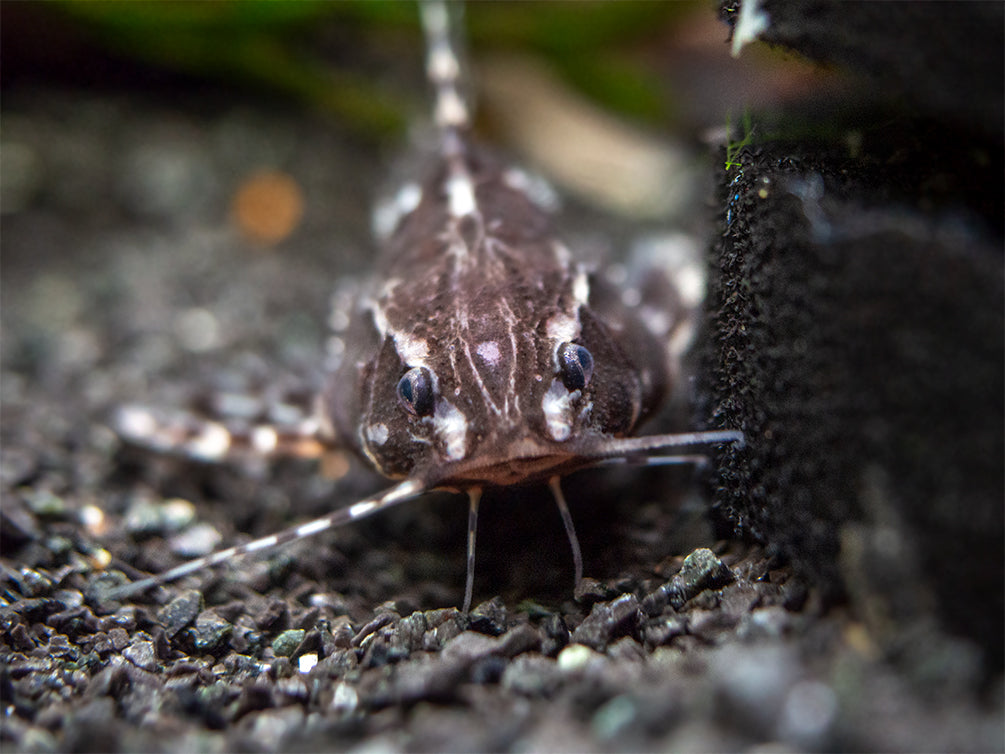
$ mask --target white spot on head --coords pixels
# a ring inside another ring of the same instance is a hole
[[[393,339],[396,351],[401,358],[409,367],[422,366],[428,366],[426,362],[429,355],[429,345],[425,340],[417,336],[410,330],[396,330],[391,325],[382,306],[381,302],[393,299],[397,287],[403,282],[399,279],[391,278],[384,283],[380,292],[378,300],[367,300],[365,304],[372,314],[375,326],[381,338],[386,338],[389,334]]]
[[[389,432],[387,426],[382,423],[377,423],[368,426],[366,429],[366,435],[368,440],[375,445],[382,446],[387,440],[389,436]]]
[[[556,379],[544,395],[542,402],[542,408],[545,418],[547,430],[554,440],[558,442],[563,442],[571,436],[573,416],[572,407],[572,395],[562,383]]]
[[[447,458],[454,461],[460,460],[465,457],[467,450],[467,436],[468,422],[464,414],[448,401],[440,399],[433,418],[433,423],[435,431],[444,446]]]
[[[469,176],[465,175],[455,175],[448,180],[446,186],[450,213],[453,217],[458,218],[474,214],[477,208],[474,186]]]
[[[580,329],[580,324],[578,320],[578,310],[571,316],[563,312],[556,313],[548,319],[545,325],[545,330],[548,338],[558,343],[572,340],[579,335]]]
[[[429,356],[429,346],[427,341],[408,333],[395,332],[394,336],[395,348],[402,359],[409,367],[420,366],[426,366],[426,361]]]
[[[575,299],[578,304],[586,304],[589,299],[590,288],[587,274],[584,269],[579,269],[573,282],[573,294]]]
[[[552,342],[554,346],[554,363],[557,370],[559,364],[557,353],[559,348],[562,343],[573,341],[580,333],[580,324],[577,317],[570,316],[564,313],[556,313],[546,322],[545,327],[547,336]]]
[[[476,352],[487,364],[494,367],[500,362],[501,354],[497,341],[485,341],[478,344]]]

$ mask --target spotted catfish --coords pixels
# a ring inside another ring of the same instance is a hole
[[[688,326],[686,313],[679,307],[654,328],[607,278],[593,273],[557,238],[545,193],[523,172],[505,165],[470,143],[468,107],[460,93],[461,66],[452,44],[447,4],[427,1],[420,6],[428,44],[427,71],[434,88],[439,150],[423,181],[404,185],[378,215],[386,237],[372,277],[332,319],[340,325],[331,342],[333,367],[319,404],[319,417],[294,438],[262,426],[242,439],[220,428],[181,432],[161,445],[201,448],[201,456],[222,456],[240,444],[265,453],[288,451],[307,456],[337,445],[352,447],[380,473],[399,482],[384,492],[293,529],[198,559],[164,573],[112,590],[120,597],[247,553],[263,550],[361,518],[436,488],[468,493],[469,500],[468,557],[464,610],[471,606],[478,505],[483,488],[535,481],[550,484],[572,545],[576,582],[582,577],[582,557],[558,479],[572,470],[615,460],[695,460],[678,449],[696,445],[743,441],[741,432],[729,430],[640,437],[630,436],[671,391],[675,355],[668,346],[677,328]],[[159,432],[146,415],[134,409],[119,423],[122,434],[150,445]]]

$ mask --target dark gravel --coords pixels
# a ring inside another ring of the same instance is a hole
[[[359,468],[333,481],[302,462],[203,466],[123,446],[107,426],[112,409],[128,401],[163,407],[207,407],[221,393],[301,406],[317,384],[328,297],[335,281],[363,270],[369,256],[368,209],[387,157],[303,115],[222,98],[211,103],[24,88],[4,98],[2,342],[0,687],[3,747],[21,751],[207,751],[736,750],[1003,750],[1003,678],[990,656],[988,586],[1001,582],[1000,533],[960,525],[960,509],[977,518],[989,510],[985,486],[967,487],[975,472],[943,445],[891,442],[882,425],[853,438],[826,433],[849,426],[845,416],[791,442],[843,449],[820,467],[793,464],[792,445],[757,441],[725,459],[718,497],[725,539],[688,511],[704,487],[681,470],[591,472],[569,480],[566,492],[581,532],[589,579],[574,593],[565,533],[545,491],[520,490],[485,498],[474,611],[463,616],[465,504],[438,496],[321,538],[159,588],[121,604],[101,599],[101,586],[169,567],[197,553],[265,534],[361,496],[381,483]],[[888,186],[873,173],[847,176],[829,156],[788,145],[745,155],[742,180],[720,195],[724,236],[713,264],[737,249],[760,255],[764,248],[731,234],[781,217],[769,230],[810,236],[806,183],[821,174],[830,222],[867,211],[847,200],[858,186]],[[242,239],[228,219],[228,199],[257,167],[281,168],[297,179],[308,199],[304,224],[278,248],[262,249]],[[775,245],[774,281],[812,311],[846,301],[870,274],[824,243],[800,260],[813,287],[789,284],[795,247]],[[796,409],[803,428],[826,409],[807,387],[796,402],[767,402],[786,356],[761,343],[747,355],[759,380],[703,397],[710,416],[728,393],[730,417],[750,423],[750,407]],[[947,372],[917,387],[907,363],[893,358],[869,382],[865,397],[906,396],[892,418],[911,417]],[[981,250],[1000,239],[1000,227],[984,220],[964,228],[979,250],[962,254],[972,302],[1000,283],[1000,267]],[[881,190],[861,200],[883,229],[916,216]],[[959,476],[945,507],[928,507],[930,476],[914,476],[919,461]],[[847,318],[806,324],[808,358],[824,358]],[[891,320],[905,308],[901,283],[862,299]],[[964,319],[959,288],[935,281],[939,302]],[[770,213],[752,212],[762,177],[772,178]],[[838,474],[858,452],[878,460],[850,479]],[[951,250],[944,244],[926,247],[937,279]],[[895,282],[913,267],[904,248],[893,253]],[[986,361],[976,357],[960,365],[965,386]],[[899,342],[930,367],[925,341]],[[856,488],[850,507],[837,507],[842,483]],[[993,311],[967,337],[996,331]],[[858,364],[830,359],[837,380]],[[731,266],[716,275],[722,284],[738,281]],[[890,541],[904,544],[909,558],[890,553]]]

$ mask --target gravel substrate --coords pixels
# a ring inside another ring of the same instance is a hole
[[[772,477],[758,464],[779,453],[781,474],[792,457],[762,443],[726,460],[725,477],[676,469],[624,468],[580,473],[565,484],[590,576],[574,592],[568,544],[547,490],[519,489],[485,496],[473,611],[458,612],[464,589],[465,501],[440,495],[257,559],[249,558],[118,603],[102,596],[105,588],[354,502],[384,484],[349,459],[333,459],[335,479],[300,461],[202,465],[125,446],[108,427],[115,408],[129,402],[164,408],[296,412],[317,389],[329,297],[336,282],[364,271],[370,255],[369,204],[385,174],[387,157],[304,115],[225,99],[171,104],[135,96],[24,89],[4,95],[2,399],[0,661],[3,746],[18,751],[270,751],[1003,750],[1001,666],[988,660],[986,584],[1000,583],[1001,563],[987,563],[994,546],[967,529],[980,544],[985,570],[964,566],[942,578],[924,572],[940,555],[931,517],[909,526],[836,512],[811,480]],[[288,240],[269,249],[244,240],[228,216],[237,187],[262,168],[292,175],[306,198],[304,221]],[[770,217],[806,211],[810,201],[796,190],[831,163],[795,166],[759,152],[744,159],[744,202],[719,195],[723,216],[755,231],[762,216],[750,210],[764,174],[781,187]],[[835,565],[835,521],[850,521],[866,547],[861,560]],[[709,486],[718,488],[719,510],[745,539],[723,539],[706,517]],[[940,449],[914,445],[889,461],[896,473],[906,463]],[[912,558],[890,558],[882,532],[908,542]],[[895,595],[905,598],[893,624],[882,622]],[[977,597],[954,601],[953,586],[974,586]],[[966,621],[968,609],[981,630],[962,630],[945,616]],[[713,272],[733,248],[727,238],[716,250]],[[823,528],[800,540],[794,520]],[[886,489],[878,471],[863,496]],[[784,518],[811,498],[805,519]],[[825,173],[828,191],[849,185]],[[819,551],[799,552],[804,541],[822,542]],[[876,222],[900,222],[904,215],[878,214]],[[726,406],[746,422],[742,401]]]

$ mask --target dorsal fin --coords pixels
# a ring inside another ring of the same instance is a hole
[[[424,0],[418,5],[427,45],[427,75],[434,90],[434,120],[439,132],[441,155],[446,165],[446,178],[444,185],[451,215],[457,219],[478,213],[474,182],[469,170],[464,134],[471,126],[470,107],[462,93],[463,71],[456,41],[459,37],[452,24],[451,13],[459,13],[463,6],[459,3],[449,3],[444,0]]]
[[[462,68],[451,13],[459,13],[463,6],[457,3],[449,4],[443,0],[424,0],[418,4],[427,47],[426,69],[429,80],[434,89],[434,121],[445,137],[449,134],[467,130],[470,125],[470,112],[469,105],[462,92]]]

